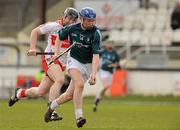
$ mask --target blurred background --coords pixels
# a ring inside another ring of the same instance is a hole
[[[122,62],[123,70],[119,70],[114,77],[112,85],[107,94],[111,96],[137,95],[156,96],[166,96],[171,95],[176,96],[180,96],[180,34],[179,26],[180,24],[180,8],[178,0],[0,0],[0,99],[6,99],[10,97],[14,91],[15,87],[37,86],[40,80],[39,79],[38,74],[41,70],[41,61],[39,56],[35,57],[27,57],[26,53],[29,48],[29,38],[31,30],[38,25],[50,21],[54,21],[60,18],[63,14],[64,9],[68,7],[74,7],[78,10],[85,6],[93,7],[97,13],[97,25],[102,32],[103,40],[102,47],[106,40],[111,40],[115,42],[116,49],[121,58],[126,60],[128,62]],[[94,95],[101,83],[99,80],[95,89],[91,87],[87,86],[84,92],[85,96]],[[37,44],[37,49],[42,52],[47,45],[46,38],[42,37]]]

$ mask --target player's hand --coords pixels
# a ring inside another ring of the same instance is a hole
[[[118,67],[118,63],[112,63],[114,64],[109,64],[108,67],[110,68],[114,68]]]
[[[94,74],[92,74],[91,73],[90,78],[88,82],[90,85],[95,85],[96,83],[96,75]]]
[[[27,55],[30,56],[36,56],[36,51],[37,53],[36,49],[30,49],[29,51],[28,49]]]
[[[115,67],[116,69],[119,67],[119,63],[115,63],[114,65],[114,69]]]

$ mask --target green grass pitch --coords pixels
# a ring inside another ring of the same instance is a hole
[[[170,97],[150,97],[128,96],[126,97],[122,97],[114,98],[106,97],[100,104],[96,113],[92,113],[92,108],[93,98],[89,97],[84,99],[83,110],[84,108],[84,115],[87,119],[87,123],[84,127],[79,129],[86,130],[180,130],[180,98]],[[62,114],[64,119],[61,121],[45,123],[43,119],[44,112],[45,113],[47,108],[45,99],[40,99],[38,100],[21,100],[11,108],[7,106],[7,100],[0,100],[0,130],[74,130],[78,129],[75,124],[74,112],[73,107],[73,103],[71,102],[65,104],[57,108],[57,112]]]

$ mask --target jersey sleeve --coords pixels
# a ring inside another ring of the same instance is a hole
[[[44,24],[43,24],[39,26],[40,30],[42,34],[47,34],[48,33],[57,31],[61,29],[63,27],[61,26],[56,22],[49,22]]]
[[[103,53],[104,55],[105,49],[101,49],[99,52],[100,57],[102,57]]]
[[[60,30],[59,30],[58,34],[59,38],[61,41],[67,39],[68,39],[69,32],[70,28],[70,26],[65,26],[67,27],[64,27]]]
[[[101,52],[100,48],[102,40],[102,38],[101,34],[99,30],[96,30],[94,37],[94,40],[92,44],[92,50],[93,54],[100,54]]]
[[[120,58],[120,57],[116,52],[116,57],[115,62],[119,62]]]

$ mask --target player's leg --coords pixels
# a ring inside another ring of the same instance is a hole
[[[60,92],[60,90],[64,82],[64,73],[63,73],[61,68],[59,64],[52,64],[49,68],[47,72],[49,77],[50,77],[51,80],[53,80],[53,83],[50,89],[49,94],[49,100],[48,105],[50,105],[52,101],[56,99],[58,96],[59,98]],[[55,112],[53,112],[49,118],[49,121],[56,120],[62,120],[62,117],[58,116],[59,115]]]
[[[111,74],[108,72],[100,70],[100,77],[102,82],[102,86],[103,86],[101,90],[97,93],[94,101],[93,110],[95,113],[97,111],[97,107],[100,101],[105,94],[106,90],[107,91],[111,84],[112,80],[112,74]]]
[[[26,90],[25,92],[25,96],[28,97],[33,97],[31,98],[36,97],[41,97],[48,93],[52,84],[53,84],[53,82],[46,74],[43,78],[43,79],[40,84],[39,87],[34,87]]]
[[[44,75],[43,79],[41,81],[40,85],[37,87],[33,87],[29,89],[16,89],[15,94],[16,92],[15,96],[12,97],[9,101],[9,106],[15,105],[13,104],[16,103],[20,98],[27,97],[31,98],[40,97],[44,95],[49,92],[50,88],[53,83],[53,81],[46,75]],[[50,119],[50,121],[62,120],[62,117],[59,115],[54,111],[51,116]]]
[[[105,82],[107,82],[107,78],[103,78],[105,79],[101,79],[103,87],[102,88],[100,91],[100,93],[99,91],[95,97],[93,108],[93,112],[96,112],[97,111],[97,107],[100,101],[104,95],[106,91],[109,87],[108,85],[107,87],[107,83]]]
[[[49,122],[50,120],[50,118],[53,112],[56,108],[57,107],[60,105],[62,105],[64,103],[73,99],[74,89],[73,82],[71,79],[71,81],[66,91],[66,92],[61,95],[56,99],[51,102],[48,107],[48,109],[44,116],[44,118],[45,122]]]
[[[58,64],[52,64],[50,68],[48,70],[48,74],[50,78],[54,81],[53,85],[51,87],[49,94],[49,106],[52,106],[50,105],[55,103],[52,101],[59,97],[60,93],[60,90],[64,82],[64,73],[63,73],[60,65]],[[50,111],[48,110],[44,117],[46,123],[47,122],[51,121],[51,118],[50,118],[53,113],[54,109],[53,111]]]
[[[32,98],[42,96],[46,94],[49,90],[51,85],[52,85],[53,82],[47,77],[49,76],[44,75],[43,79],[41,81],[40,85],[38,87],[34,87],[27,89],[16,88],[15,91],[14,95],[9,99],[9,106],[13,106],[19,99],[24,97],[28,97]]]
[[[67,88],[66,92],[61,95],[61,96],[56,99],[57,104],[61,105],[62,104],[67,103],[65,102],[69,101],[73,99],[74,89],[73,81],[71,79],[71,81],[68,88]]]
[[[64,94],[62,93],[66,92],[67,89],[70,83],[71,79],[71,77],[67,74],[65,74],[65,80],[63,86],[61,87],[60,94]]]
[[[72,61],[70,62],[67,61],[67,63],[70,63],[66,65],[68,66],[66,66],[69,73],[72,79],[71,78],[72,82],[71,81],[70,85],[67,90],[64,94],[60,96],[60,98],[52,102],[50,106],[49,107],[49,108],[45,115],[45,118],[44,118],[46,122],[50,121],[48,120],[51,114],[58,105],[63,103],[69,99],[67,98],[72,99],[72,95],[73,97],[73,99],[77,100],[77,99],[81,101],[74,101],[75,104],[78,104],[76,105],[75,106],[75,111],[76,115],[77,123],[78,128],[80,126],[81,128],[83,124],[84,125],[86,121],[84,118],[82,118],[82,92],[84,85],[83,87],[84,83],[83,78],[79,70],[77,69],[81,69],[80,70],[82,69],[78,65],[77,61],[70,57],[68,60]],[[79,74],[75,75],[70,73],[70,70],[74,70]],[[77,88],[75,92],[75,89],[76,87],[80,87],[79,90],[80,88],[80,93],[77,91],[79,91]],[[77,95],[78,95],[77,92],[81,95],[78,98]],[[77,116],[81,117],[81,118],[77,119]],[[80,79],[80,80],[78,79],[79,77]],[[73,95],[75,94],[76,96]],[[77,108],[79,109],[76,109]],[[80,114],[77,114],[78,113]]]
[[[82,99],[83,101],[82,95],[84,87],[84,82],[85,82],[83,77],[81,73],[78,69],[73,68],[69,70],[69,72],[73,81],[74,85],[74,89],[75,87],[74,92],[73,99],[75,111],[75,115],[76,119],[77,127],[81,127],[86,123],[86,119],[84,117],[83,119],[82,103]]]
[[[75,85],[77,86],[73,85],[75,84],[75,80],[76,82],[77,83],[80,81],[77,81],[77,79],[73,80],[71,80],[71,81],[69,86],[66,92],[61,95],[60,97],[53,101],[51,103],[49,106],[48,110],[45,114],[44,118],[45,122],[49,122],[50,117],[56,107],[70,100],[74,99],[74,103],[74,104],[78,103],[77,104],[76,106],[75,104],[75,112],[77,124],[78,127],[82,127],[85,123],[86,121],[82,116],[82,91],[80,96],[76,94],[76,97],[73,95],[78,92],[80,92],[76,90],[75,92],[75,87],[78,86],[78,84]],[[83,79],[81,75],[79,76],[77,75],[76,77],[81,77]],[[77,102],[75,100],[79,100],[81,101],[77,101]],[[80,97],[77,98],[77,96],[78,96]]]
[[[59,97],[60,95],[60,90],[64,82],[64,74],[61,68],[58,64],[52,64],[50,68],[49,67],[47,74],[48,72],[48,75],[54,82],[51,87],[49,93],[49,102],[50,102]]]

